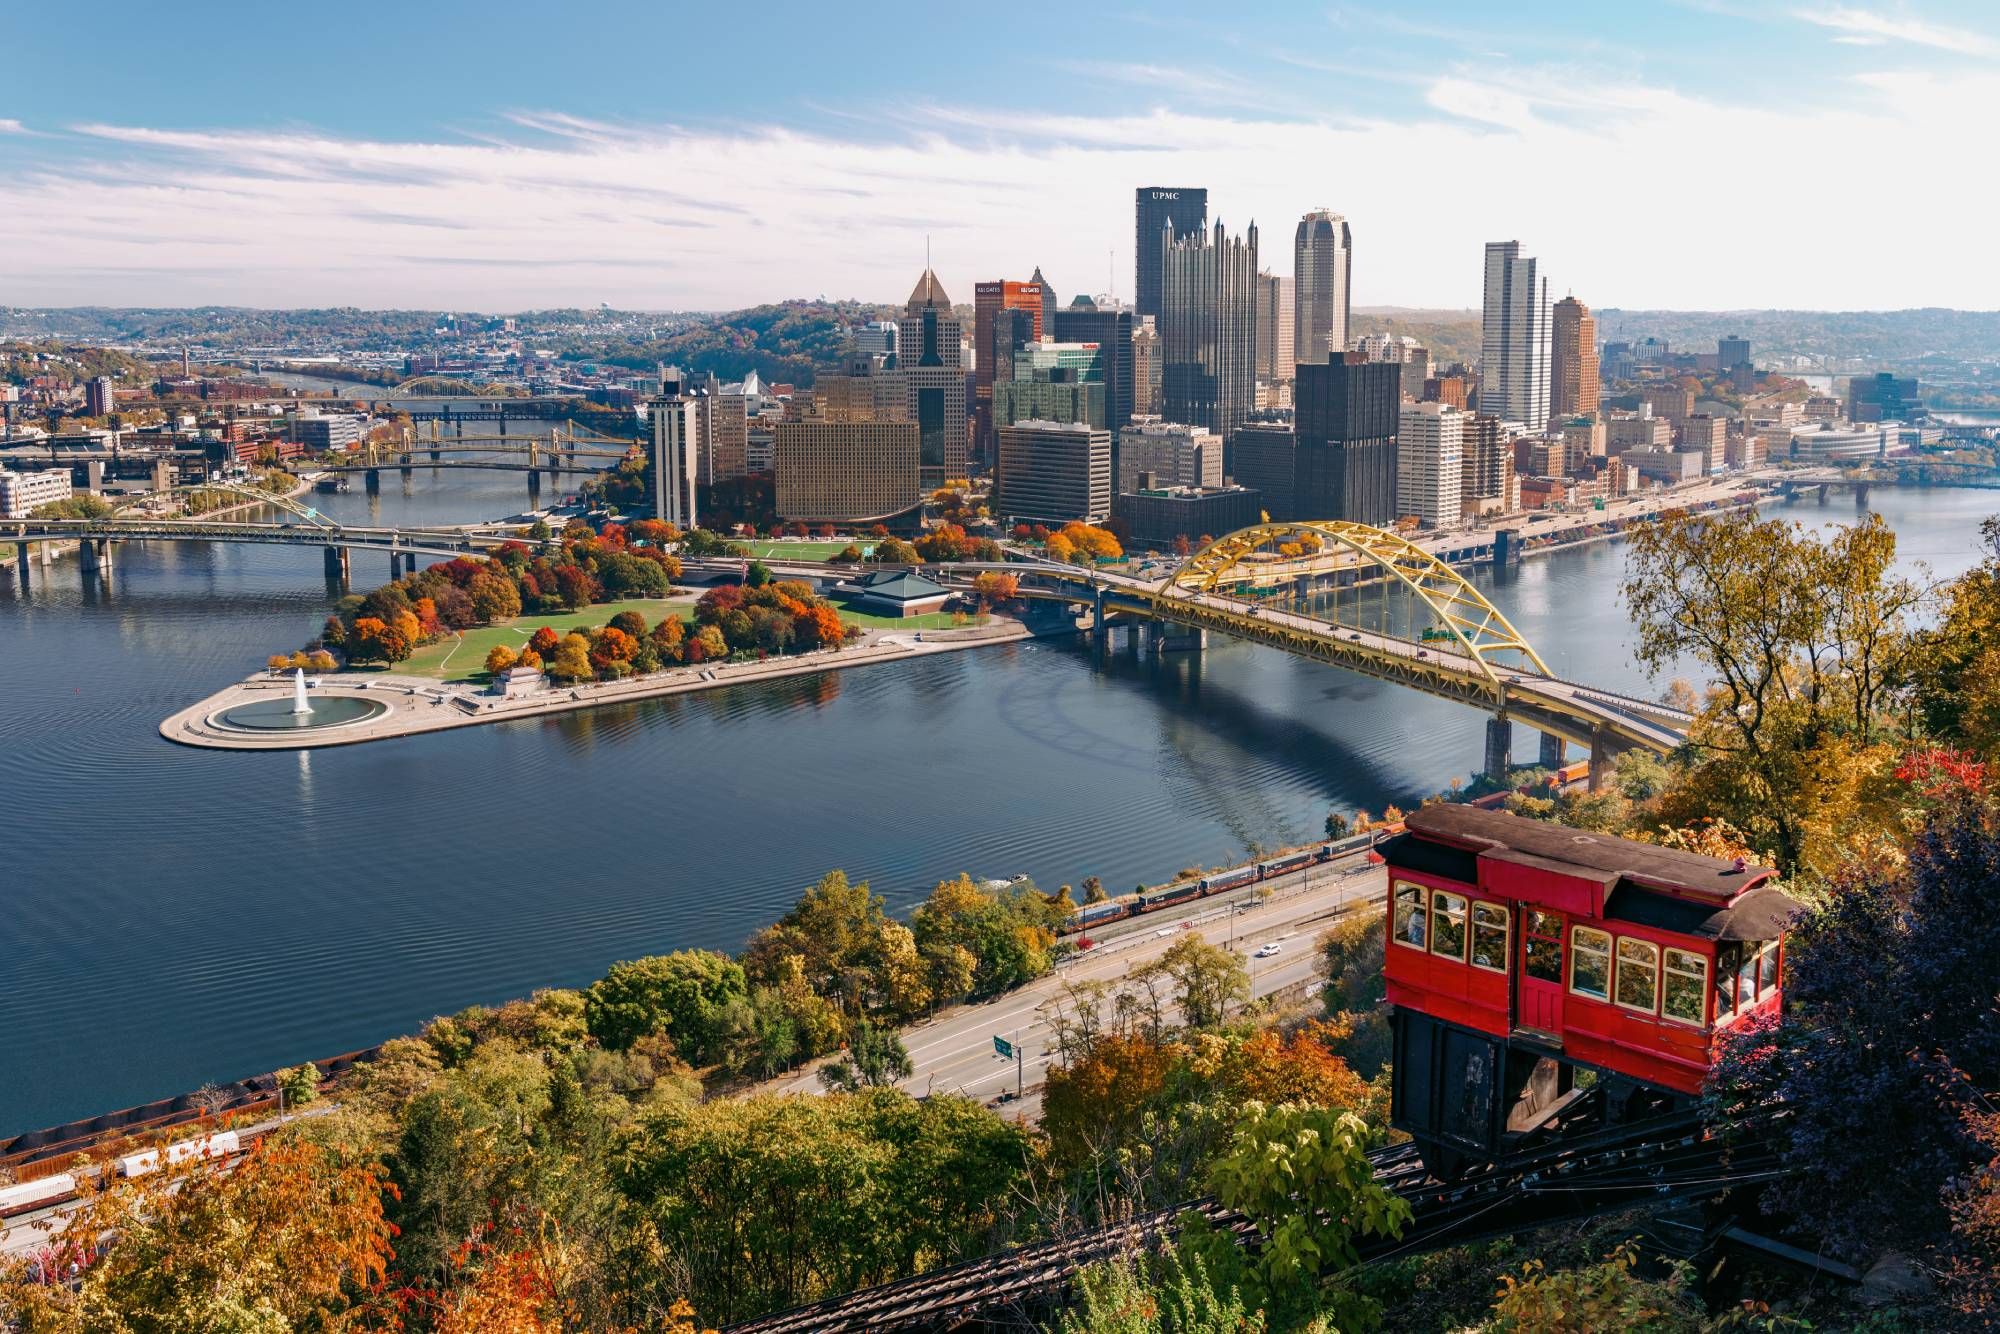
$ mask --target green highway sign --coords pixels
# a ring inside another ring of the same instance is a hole
[[[996,1053],[1001,1057],[1011,1059],[1014,1055],[1014,1047],[1008,1040],[995,1034],[993,1038],[993,1043]]]

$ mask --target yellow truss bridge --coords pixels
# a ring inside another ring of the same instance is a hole
[[[1502,612],[1459,572],[1402,535],[1345,521],[1265,523],[1221,537],[1162,575],[1132,574],[1039,562],[947,567],[945,576],[964,582],[978,569],[1002,568],[1018,576],[1023,595],[1090,603],[1100,634],[1120,622],[1221,632],[1491,712],[1486,769],[1497,774],[1506,768],[1512,724],[1517,721],[1543,733],[1542,762],[1562,764],[1563,746],[1575,743],[1589,755],[1594,782],[1617,753],[1637,747],[1663,753],[1682,745],[1692,717],[1667,705],[1558,678]],[[1396,596],[1406,603],[1406,614],[1392,618],[1389,611]]]

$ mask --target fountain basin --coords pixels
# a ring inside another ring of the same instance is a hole
[[[310,699],[307,712],[300,713],[291,697],[283,697],[253,701],[222,710],[210,719],[217,726],[255,732],[269,732],[313,730],[350,724],[377,717],[387,712],[389,706],[381,701],[345,695],[323,695]]]

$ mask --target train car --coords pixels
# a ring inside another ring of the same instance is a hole
[[[1257,876],[1259,880],[1300,870],[1324,858],[1319,850],[1309,848],[1263,861],[1257,864]]]
[[[78,1186],[75,1177],[67,1172],[0,1188],[0,1218],[13,1217],[62,1202],[74,1196]]]
[[[236,1131],[224,1131],[218,1133],[169,1145],[163,1150],[156,1148],[121,1157],[116,1164],[116,1173],[127,1178],[145,1175],[161,1168],[163,1160],[166,1165],[178,1165],[197,1158],[211,1160],[231,1156],[241,1151],[241,1141]]]
[[[1149,912],[1194,901],[1206,893],[1207,880],[1182,882],[1138,896],[1137,912],[1142,913]]]
[[[1062,927],[1059,934],[1075,934],[1126,918],[1137,911],[1136,896],[1125,896],[1099,903],[1083,905],[1073,911]]]
[[[1704,1082],[1719,1033],[1779,1006],[1785,927],[1798,905],[1769,883],[1770,868],[1683,852],[1461,804],[1437,804],[1410,813],[1404,834],[1382,847],[1390,880],[1384,973],[1395,1038],[1392,1123],[1417,1140],[1433,1170],[1445,1175],[1497,1156],[1573,1100],[1582,1070],[1603,1096],[1607,1121],[1628,1120],[1686,1106]]]
[[[1258,867],[1255,863],[1222,871],[1194,882],[1200,895],[1217,893],[1253,883],[1259,878]]]

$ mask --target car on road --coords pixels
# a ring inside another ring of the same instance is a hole
[[[1266,958],[1278,955],[1281,951],[1281,945],[1277,942],[1270,942],[1260,947],[1252,953],[1254,958]]]

